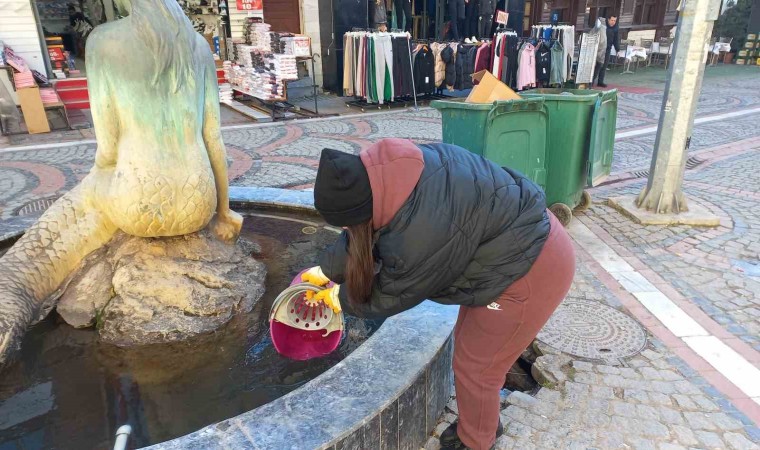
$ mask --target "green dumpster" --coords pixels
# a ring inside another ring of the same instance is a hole
[[[597,100],[592,123],[589,151],[589,169],[587,186],[596,186],[610,175],[613,157],[613,152],[615,140],[618,99],[617,90],[611,90],[601,94]]]
[[[591,90],[557,89],[537,89],[521,93],[524,98],[543,98],[549,119],[546,158],[547,181],[545,189],[548,205],[564,225],[572,219],[572,209],[586,209],[590,204],[591,198],[583,190],[590,181],[603,178],[603,171],[608,175],[612,160],[612,146],[614,140],[617,100],[617,91],[602,92]]]
[[[545,152],[547,147],[546,134],[548,120],[543,98],[500,101],[489,104],[466,103],[458,101],[435,101],[430,104],[442,114],[443,142],[457,145],[486,158],[504,167],[508,167],[524,174],[543,188],[546,184],[546,175]]]

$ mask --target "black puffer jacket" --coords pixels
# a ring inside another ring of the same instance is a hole
[[[455,62],[455,66],[456,78],[454,85],[454,90],[460,90],[464,89],[464,67],[466,63],[467,55],[467,51],[463,45],[459,44],[457,47]]]
[[[424,166],[420,178],[410,195],[390,221],[376,232],[375,253],[379,269],[371,297],[366,304],[354,305],[348,302],[347,289],[340,289],[341,304],[347,314],[370,318],[388,317],[413,307],[428,298],[439,303],[472,306],[486,306],[515,281],[526,274],[541,252],[550,230],[544,194],[539,187],[519,173],[506,169],[461,148],[450,144],[420,145]],[[347,235],[345,231],[335,244],[324,253],[320,262],[324,273],[339,285],[345,282],[344,272],[347,248]]]
[[[477,54],[478,47],[473,45],[474,46],[467,46],[463,49],[466,53],[466,57],[464,63],[463,72],[462,89],[468,89],[473,88],[472,75],[475,71],[475,62]]]
[[[447,88],[452,89],[456,80],[455,61],[454,63],[455,53],[449,44],[441,52],[441,58],[445,65],[445,76],[444,83]]]

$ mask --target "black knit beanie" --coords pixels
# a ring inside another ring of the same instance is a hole
[[[314,206],[328,224],[341,227],[361,224],[371,220],[373,215],[373,201],[371,187],[368,174],[359,156],[354,155],[326,148],[322,151],[314,189]]]

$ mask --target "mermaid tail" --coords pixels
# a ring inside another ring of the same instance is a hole
[[[95,204],[95,186],[93,174],[53,204],[42,216],[14,245],[0,260],[0,367],[7,363],[20,347],[22,338],[28,326],[44,318],[55,304],[66,281],[88,254],[106,244],[118,229]]]

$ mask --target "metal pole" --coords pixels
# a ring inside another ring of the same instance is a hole
[[[410,71],[412,75],[411,80],[412,78],[413,91],[415,110],[418,110],[416,88],[414,80],[413,64],[412,57],[411,52],[412,54],[411,45],[411,40],[409,36],[407,39],[409,51],[409,53]]]
[[[678,24],[674,46],[673,63],[670,69],[660,116],[656,141],[647,185],[636,200],[637,207],[647,210],[664,214],[677,213],[688,210],[682,190],[684,172],[694,121],[695,112],[702,84],[707,53],[705,47],[711,35],[714,21],[718,18],[722,0],[681,0]]]

